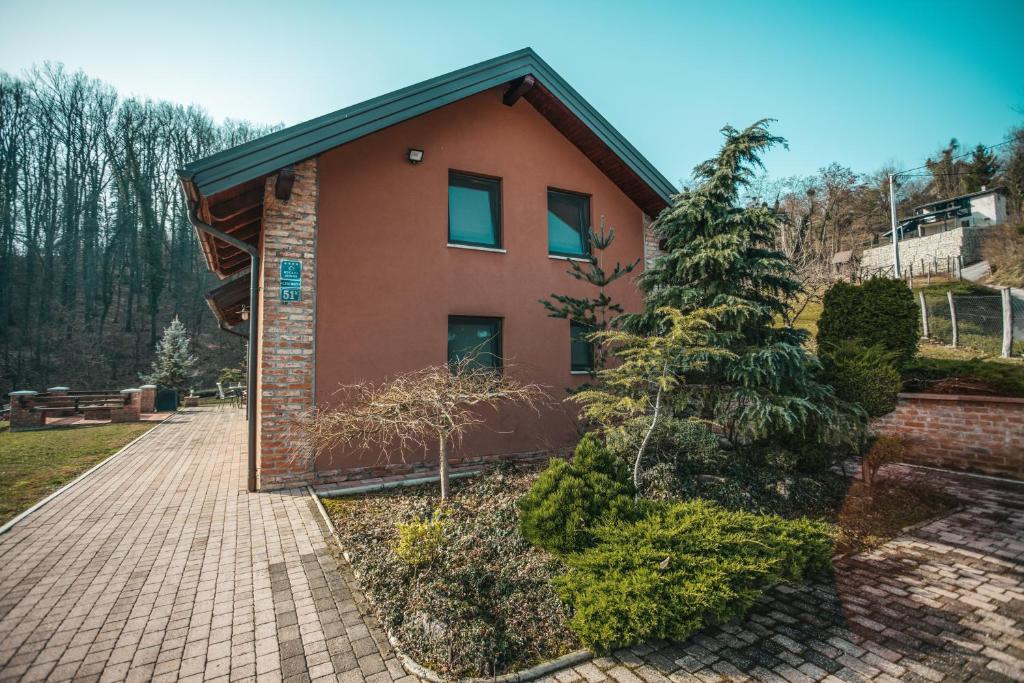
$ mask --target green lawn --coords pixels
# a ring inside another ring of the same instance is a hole
[[[154,426],[154,422],[75,427],[53,428],[37,431],[10,433],[8,422],[0,422],[0,525],[113,453]]]

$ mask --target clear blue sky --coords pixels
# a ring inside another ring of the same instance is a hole
[[[888,162],[915,167],[954,135],[966,144],[999,142],[1011,125],[1024,124],[1024,102],[1024,2],[873,2],[641,2],[481,2],[205,1],[0,0],[0,68],[13,73],[45,60],[59,61],[111,83],[122,93],[202,105],[214,116],[293,124],[390,90],[525,46],[533,47],[674,182],[687,177],[695,164],[715,151],[724,122],[740,126],[764,116],[780,119],[775,130],[790,140],[790,150],[772,153],[768,161],[772,177],[809,173],[834,160],[860,171],[873,171]]]

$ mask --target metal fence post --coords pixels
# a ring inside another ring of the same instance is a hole
[[[924,291],[919,291],[919,297],[921,312],[923,331],[923,336],[926,340],[930,337],[928,313]]]
[[[950,314],[952,330],[952,345],[955,349],[958,345],[958,327],[956,309],[953,293],[951,291],[947,291],[947,297],[950,310]]]
[[[956,262],[957,279],[962,281],[963,277],[962,272],[963,264],[962,255],[956,255]]]
[[[1011,291],[1009,287],[1001,289],[1002,311],[1002,324],[1003,328],[1001,353],[1002,357],[1006,358],[1010,357],[1012,353],[1013,331],[1013,317]]]

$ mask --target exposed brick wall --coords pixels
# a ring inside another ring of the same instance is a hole
[[[438,474],[438,463],[435,452],[426,460],[383,462],[373,466],[325,470],[318,469],[315,476],[317,484],[354,482],[385,477],[390,478],[412,478]],[[571,448],[560,449],[519,453],[497,454],[483,456],[457,457],[450,457],[448,462],[451,469],[462,469],[482,467],[508,460],[517,464],[539,464],[546,463],[553,458],[569,458],[573,452]]]
[[[958,395],[916,394],[900,394],[896,409],[891,413],[874,421],[872,427],[878,433],[898,436],[904,441],[906,461],[915,464],[930,465],[1024,479],[1024,399]]]
[[[262,257],[260,316],[261,337],[258,341],[258,383],[260,393],[257,399],[258,485],[260,489],[271,489],[311,481],[312,469],[293,457],[302,450],[293,426],[294,418],[313,403],[316,258],[316,240],[318,197],[318,170],[317,159],[298,163],[290,199],[278,200],[274,193],[276,175],[268,178],[265,189],[261,247]],[[302,261],[301,301],[280,302],[280,262],[285,259]]]
[[[651,266],[655,258],[662,254],[659,248],[659,239],[654,233],[651,227],[652,220],[645,214],[643,218],[644,254],[644,268],[646,269]]]

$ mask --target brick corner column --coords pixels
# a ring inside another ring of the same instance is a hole
[[[139,421],[139,408],[141,392],[136,388],[125,389],[120,392],[125,401],[124,406],[112,409],[110,419],[111,423],[116,423],[135,422]]]
[[[155,407],[156,395],[157,389],[156,385],[150,384],[140,386],[140,413],[152,413],[156,412]]]
[[[644,268],[645,270],[651,267],[655,259],[662,253],[659,247],[659,239],[651,228],[652,220],[648,215],[643,214],[642,219],[643,245]]]
[[[44,424],[44,414],[31,411],[39,392],[28,390],[10,392],[10,432],[41,428]]]
[[[304,449],[294,427],[294,420],[314,403],[314,362],[316,259],[316,239],[319,183],[317,159],[297,163],[290,197],[284,201],[275,196],[276,175],[269,178],[265,187],[262,232],[262,269],[261,278],[259,356],[256,403],[258,456],[257,466],[258,488],[264,490],[311,483],[314,471],[313,465],[296,456]],[[296,301],[281,301],[280,267],[283,259],[301,262],[300,298]]]

